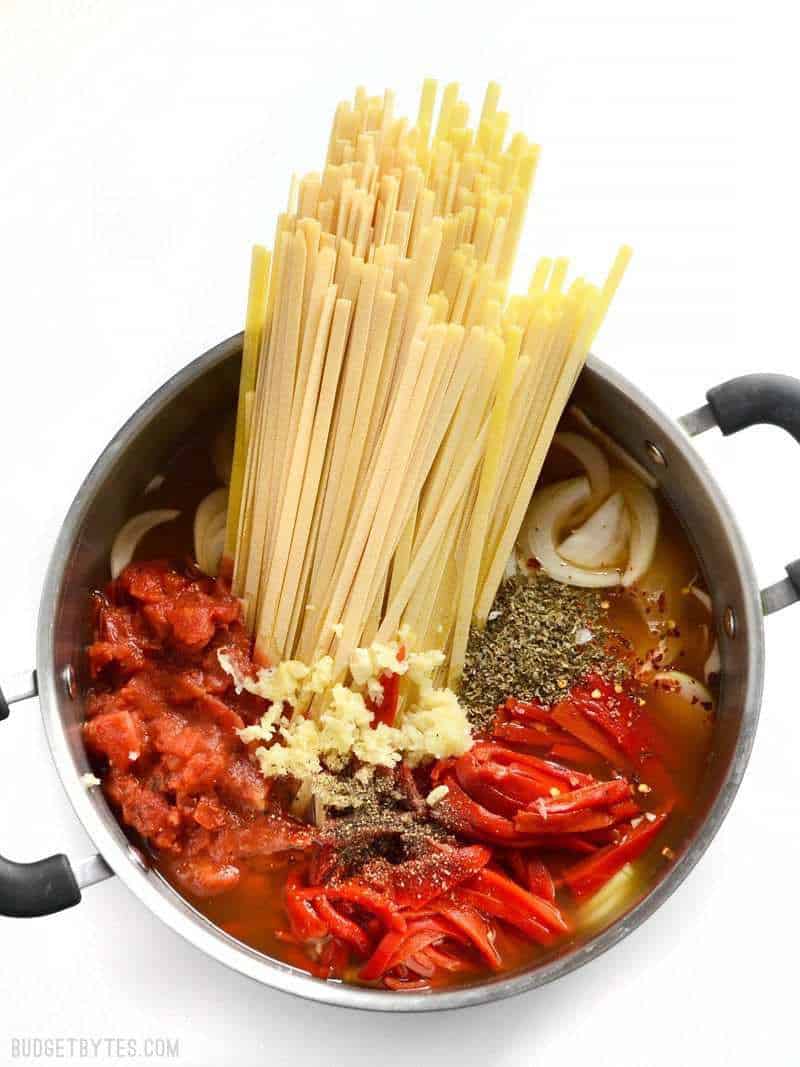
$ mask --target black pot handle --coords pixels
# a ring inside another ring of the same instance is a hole
[[[791,434],[800,444],[800,380],[785,375],[764,373],[755,373],[732,379],[709,390],[706,395],[708,403],[678,420],[689,436],[696,436],[715,425],[727,436],[754,425],[765,424],[779,427]],[[787,577],[762,591],[761,597],[764,613],[769,614],[800,600],[800,558],[786,566]]]
[[[81,899],[81,891],[69,861],[64,854],[58,854],[30,863],[17,863],[0,856],[0,915],[15,917],[34,917],[48,915],[76,905]],[[9,705],[36,695],[35,674],[29,674],[28,681],[13,689],[7,686],[7,694],[0,686],[0,722],[9,716]]]

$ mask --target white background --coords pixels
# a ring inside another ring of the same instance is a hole
[[[561,0],[557,3],[406,0],[401,4],[163,0],[0,0],[0,523],[2,672],[31,665],[38,595],[52,542],[83,474],[121,422],[165,377],[241,325],[250,242],[269,239],[292,171],[320,166],[334,103],[363,81],[374,93],[391,84],[412,113],[423,76],[460,80],[477,108],[486,79],[500,79],[513,123],[541,141],[545,149],[520,259],[526,273],[535,255],[565,253],[597,277],[623,239],[635,247],[635,259],[596,350],[675,415],[702,403],[705,388],[738,372],[797,369],[797,259],[796,66],[787,6],[766,0],[740,21],[730,0]],[[11,1037],[178,1037],[183,1065],[439,1064],[558,1065],[797,1064],[798,759],[797,655],[800,608],[767,621],[768,673],[762,722],[748,776],[728,820],[699,868],[651,921],[599,962],[535,994],[464,1014],[392,1018],[338,1012],[281,996],[224,970],[163,928],[115,880],[89,890],[78,909],[37,921],[0,920],[0,1063],[11,1062]],[[713,432],[698,442],[738,514],[763,585],[780,577],[783,563],[800,554],[797,517],[798,449],[777,431],[754,430],[728,441]],[[70,812],[48,756],[35,702],[18,706],[0,730],[0,847],[13,858],[28,859],[62,850],[79,859],[92,849]]]

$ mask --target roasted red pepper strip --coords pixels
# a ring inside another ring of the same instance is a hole
[[[575,790],[554,796],[540,797],[530,805],[531,809],[545,818],[559,814],[609,806],[627,799],[631,798],[631,786],[625,779],[615,779],[610,781],[594,783]]]
[[[529,725],[514,721],[494,725],[492,737],[514,743],[531,747],[547,749],[559,741],[563,741],[566,736],[563,730],[550,728],[538,723]]]
[[[395,978],[387,975],[383,980],[386,987],[394,992],[417,992],[429,990],[431,988],[430,983],[427,979],[422,978],[416,979],[403,979]]]
[[[292,932],[301,942],[313,938],[322,938],[328,931],[326,925],[319,917],[311,901],[298,897],[299,877],[296,872],[290,870],[286,884],[284,901]]]
[[[550,709],[543,704],[538,704],[534,701],[518,700],[510,696],[507,701],[497,709],[497,718],[502,719],[507,717],[513,719],[521,719],[527,722],[541,722],[547,725],[551,720]]]
[[[549,754],[556,760],[567,760],[584,765],[595,766],[601,759],[598,753],[580,744],[570,741],[560,741],[553,745]]]
[[[297,894],[300,898],[312,900],[324,895],[328,900],[343,900],[356,905],[377,916],[388,929],[405,930],[405,920],[389,898],[368,886],[362,885],[356,882],[346,882],[339,885],[317,886],[299,890]]]
[[[570,699],[555,706],[552,713],[556,722],[585,745],[600,755],[613,767],[626,773],[630,772],[631,766],[628,757],[610,741],[601,730],[588,721],[580,708]]]
[[[391,931],[384,936],[369,959],[359,973],[361,979],[367,981],[378,979],[410,957],[423,950],[432,944],[449,936],[449,931],[435,920],[423,920],[410,926],[404,931]]]
[[[529,773],[536,773],[555,780],[548,782],[548,786],[560,786],[565,782],[574,788],[592,783],[594,779],[591,775],[566,767],[556,762],[527,753],[522,753],[491,742],[483,742],[473,746],[469,753],[482,762],[491,761],[519,769],[527,769]]]
[[[521,810],[514,818],[514,827],[521,832],[544,834],[553,833],[583,833],[603,829],[612,825],[615,819],[611,815],[597,811],[563,813],[542,817],[536,810]]]
[[[630,759],[639,762],[645,754],[659,753],[664,745],[651,720],[642,714],[642,707],[628,692],[616,692],[614,685],[593,674],[587,678],[585,684],[572,690],[570,698],[582,711],[585,716],[605,731]]]
[[[380,675],[379,680],[383,690],[383,695],[381,701],[377,702],[370,699],[367,700],[367,705],[373,713],[373,725],[376,726],[381,723],[391,726],[394,722],[398,706],[400,675],[390,672],[385,672]]]
[[[614,817],[615,822],[619,822],[634,818],[642,814],[640,807],[633,799],[613,804],[609,809],[609,813]]]
[[[570,867],[564,874],[563,879],[575,895],[580,897],[596,891],[628,862],[640,856],[648,847],[654,838],[661,830],[668,816],[668,812],[661,812],[652,822],[645,820],[629,833],[621,843],[607,846],[588,858]]]
[[[551,931],[563,933],[568,931],[569,927],[558,908],[549,902],[532,894],[501,873],[491,869],[485,869],[464,887],[492,897],[499,905],[505,905],[524,914],[528,914]]]
[[[552,944],[555,936],[552,931],[532,916],[508,904],[499,901],[489,894],[461,886],[454,895],[460,906],[472,906],[485,915],[498,918],[515,927],[533,941],[544,946]]]
[[[391,884],[395,901],[401,907],[419,908],[473,876],[488,864],[491,858],[491,851],[484,846],[476,845],[460,848],[445,845],[440,848],[418,857],[411,861],[396,865],[391,870]]]
[[[437,807],[454,816],[460,830],[483,839],[509,844],[524,841],[524,837],[516,831],[510,819],[496,814],[474,801],[461,788],[453,775],[446,775],[444,781],[448,788],[448,795]]]
[[[476,778],[478,782],[490,785],[515,801],[518,807],[528,805],[537,799],[550,796],[550,790],[558,787],[551,785],[552,779],[525,770],[493,763],[488,763],[476,768]],[[462,785],[469,788],[462,780]]]
[[[520,808],[520,803],[488,782],[479,780],[477,776],[470,779],[466,791],[471,798],[489,810],[512,821],[514,817]]]
[[[341,914],[330,902],[325,896],[320,896],[315,902],[316,908],[319,915],[332,935],[353,946],[360,955],[367,956],[370,950],[370,943],[365,933],[357,923]]]
[[[447,902],[439,903],[438,911],[445,918],[459,931],[467,937],[490,967],[496,970],[502,966],[502,960],[492,940],[492,928],[477,910],[466,905]]]
[[[379,942],[373,954],[359,972],[359,978],[366,981],[376,980],[382,976],[386,971],[395,949],[401,944],[405,935],[405,930],[390,930]]]
[[[467,960],[454,956],[438,947],[431,945],[425,950],[424,955],[427,958],[437,967],[448,972],[455,973],[466,969],[470,966]]]
[[[555,886],[551,874],[542,860],[537,858],[530,858],[526,862],[527,885],[532,894],[553,903],[555,899]]]

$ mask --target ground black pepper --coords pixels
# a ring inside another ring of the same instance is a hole
[[[431,809],[425,805],[421,811],[412,811],[392,772],[378,772],[369,781],[361,783],[349,778],[353,794],[358,799],[349,812],[331,812],[320,830],[320,842],[334,846],[336,861],[334,878],[351,877],[373,860],[382,859],[394,863],[407,862],[428,846],[432,839],[447,840],[450,834],[433,820]]]

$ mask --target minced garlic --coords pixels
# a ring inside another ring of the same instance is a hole
[[[354,755],[366,768],[384,767],[391,768],[404,759],[413,767],[428,759],[460,755],[473,745],[466,713],[452,690],[434,688],[432,676],[445,660],[441,651],[416,652],[400,658],[401,642],[375,643],[367,649],[356,649],[350,659],[351,685],[331,684],[333,663],[328,655],[309,666],[299,661],[286,661],[250,677],[242,675],[225,651],[217,652],[220,665],[233,678],[237,691],[245,690],[272,702],[258,724],[241,729],[238,734],[245,743],[262,742],[253,754],[264,777],[292,776],[302,781],[328,771],[340,771]],[[406,676],[407,686],[404,704],[394,725],[373,725],[374,715],[364,696],[373,700],[384,691],[377,678],[388,672]],[[326,694],[318,709],[304,714],[314,696]]]
[[[218,660],[224,671],[232,677],[237,694],[245,690],[276,704],[286,703],[294,709],[309,703],[314,696],[322,694],[330,686],[333,676],[333,659],[329,656],[323,656],[310,667],[298,660],[283,661],[274,668],[260,669],[255,679],[241,675],[231,658],[221,649],[218,653]]]
[[[446,785],[439,785],[432,789],[428,794],[426,798],[426,803],[431,807],[435,806],[449,794],[449,787]]]

